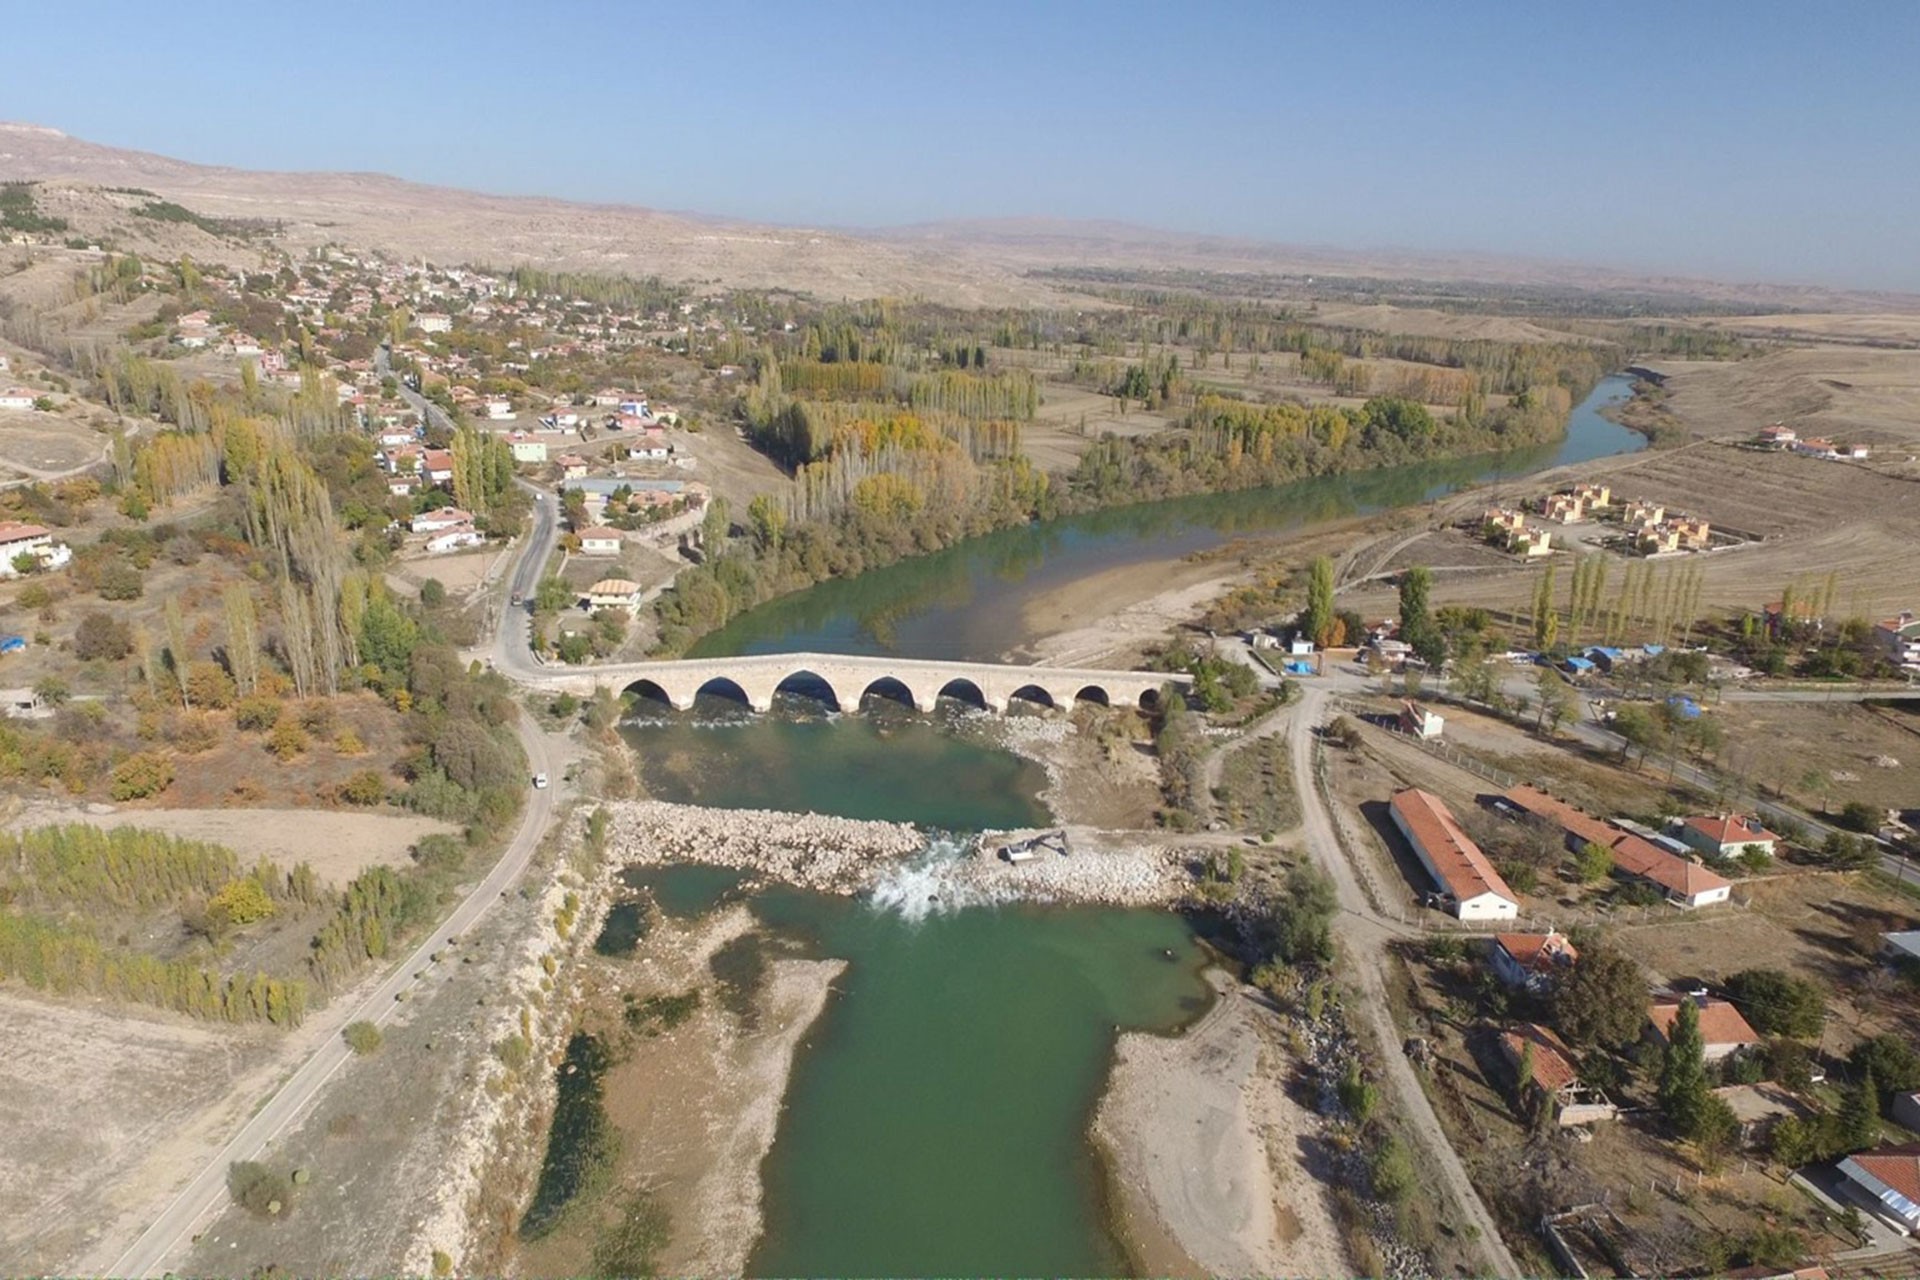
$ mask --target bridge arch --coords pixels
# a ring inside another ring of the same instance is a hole
[[[788,693],[817,701],[829,710],[840,711],[844,709],[838,690],[830,680],[808,669],[798,669],[785,676],[774,687],[773,693]]]
[[[746,707],[753,709],[758,709],[742,685],[730,677],[722,675],[709,677],[694,690],[694,699],[703,694],[710,695],[737,702]]]
[[[883,675],[867,683],[860,695],[859,704],[863,704],[870,698],[878,698],[896,702],[920,710],[928,710],[931,706],[923,706],[914,691],[906,682],[895,676]]]
[[[935,698],[950,698],[963,704],[985,710],[993,709],[980,685],[974,680],[964,677],[957,677],[948,681],[939,688]]]
[[[1040,705],[1050,709],[1057,708],[1058,704],[1054,695],[1048,690],[1038,684],[1027,684],[1015,688],[1009,695],[1009,708],[1016,701]]]
[[[1111,706],[1111,699],[1106,689],[1099,685],[1089,684],[1081,688],[1074,696],[1075,702],[1091,702],[1103,706]]]
[[[630,683],[623,692],[629,698],[642,703],[657,703],[659,707],[683,709],[661,684],[653,680],[643,678]]]

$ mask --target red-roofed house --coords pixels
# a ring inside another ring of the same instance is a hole
[[[1882,1147],[1858,1153],[1841,1161],[1837,1169],[1844,1179],[1843,1187],[1878,1217],[1906,1234],[1920,1231],[1920,1143]]]
[[[1751,849],[1757,849],[1769,856],[1773,854],[1779,837],[1759,824],[1740,815],[1688,816],[1678,830],[1679,838],[1690,846],[1712,857],[1736,857]]]
[[[10,387],[0,392],[0,409],[32,410],[37,395],[31,389],[20,387]]]
[[[1591,842],[1607,848],[1613,856],[1615,873],[1642,880],[1662,890],[1670,900],[1692,908],[1729,901],[1732,882],[1688,858],[1675,855],[1630,832],[1594,818],[1575,807],[1530,786],[1521,785],[1505,793],[1505,800],[1519,809],[1553,823],[1563,831],[1570,847],[1577,848]]]
[[[1551,930],[1545,934],[1499,934],[1492,939],[1490,961],[1496,976],[1507,986],[1537,991],[1578,962],[1578,951],[1566,937]]]
[[[1538,1096],[1553,1109],[1554,1120],[1561,1125],[1579,1125],[1616,1117],[1617,1109],[1602,1091],[1583,1085],[1569,1049],[1549,1028],[1525,1022],[1500,1033],[1501,1051],[1518,1078],[1523,1066],[1530,1077],[1521,1087],[1527,1092]]]
[[[454,507],[446,507],[412,516],[409,529],[414,533],[435,533],[455,528],[472,526],[474,518],[470,512]]]
[[[1699,1012],[1699,1021],[1706,1061],[1718,1061],[1760,1043],[1760,1039],[1735,1006],[1726,1000],[1702,997],[1686,997],[1693,1000]],[[1655,1001],[1649,1008],[1648,1017],[1655,1039],[1664,1046],[1679,1013],[1682,998],[1664,998]]]
[[[581,554],[589,556],[608,556],[620,554],[624,542],[619,530],[601,526],[592,526],[578,530]]]
[[[453,460],[450,451],[435,449],[426,449],[423,456],[422,468],[428,479],[437,484],[449,482],[453,479]]]
[[[22,555],[35,557],[43,569],[52,569],[64,566],[71,560],[72,552],[66,544],[54,542],[50,531],[41,526],[12,521],[0,522],[0,577],[15,577],[20,571],[13,562]]]
[[[1445,803],[1436,796],[1411,787],[1394,795],[1389,805],[1392,819],[1449,900],[1448,906],[1460,920],[1516,918],[1518,911],[1517,898],[1479,848],[1461,829]]]

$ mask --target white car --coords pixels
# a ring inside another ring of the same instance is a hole
[[[549,779],[546,773],[542,772],[534,775],[532,782],[535,789],[546,789],[549,785]]]

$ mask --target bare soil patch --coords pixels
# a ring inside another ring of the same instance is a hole
[[[1803,806],[1818,809],[1824,797],[1809,791],[1803,780],[1809,771],[1823,771],[1833,781],[1825,800],[1834,808],[1858,800],[1878,808],[1909,808],[1920,806],[1920,717],[1899,703],[1877,708],[1848,703],[1772,702],[1726,702],[1717,711],[1729,740],[1766,744],[1754,766],[1755,780],[1795,796]]]

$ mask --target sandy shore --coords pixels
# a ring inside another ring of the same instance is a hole
[[[1039,638],[1011,652],[1011,660],[1061,666],[1132,665],[1132,658],[1148,646],[1162,642],[1168,632],[1248,575],[1247,567],[1237,560],[1170,560],[1123,566],[1081,578],[1038,596],[1021,611],[1024,632]]]
[[[1121,1228],[1147,1274],[1332,1276],[1352,1273],[1324,1186],[1311,1176],[1300,1152],[1313,1120],[1284,1090],[1288,1061],[1274,1022],[1218,974],[1221,999],[1205,1017],[1181,1036],[1169,1038],[1137,1033],[1121,1036],[1107,1090],[1096,1114],[1093,1133],[1110,1162]]]

